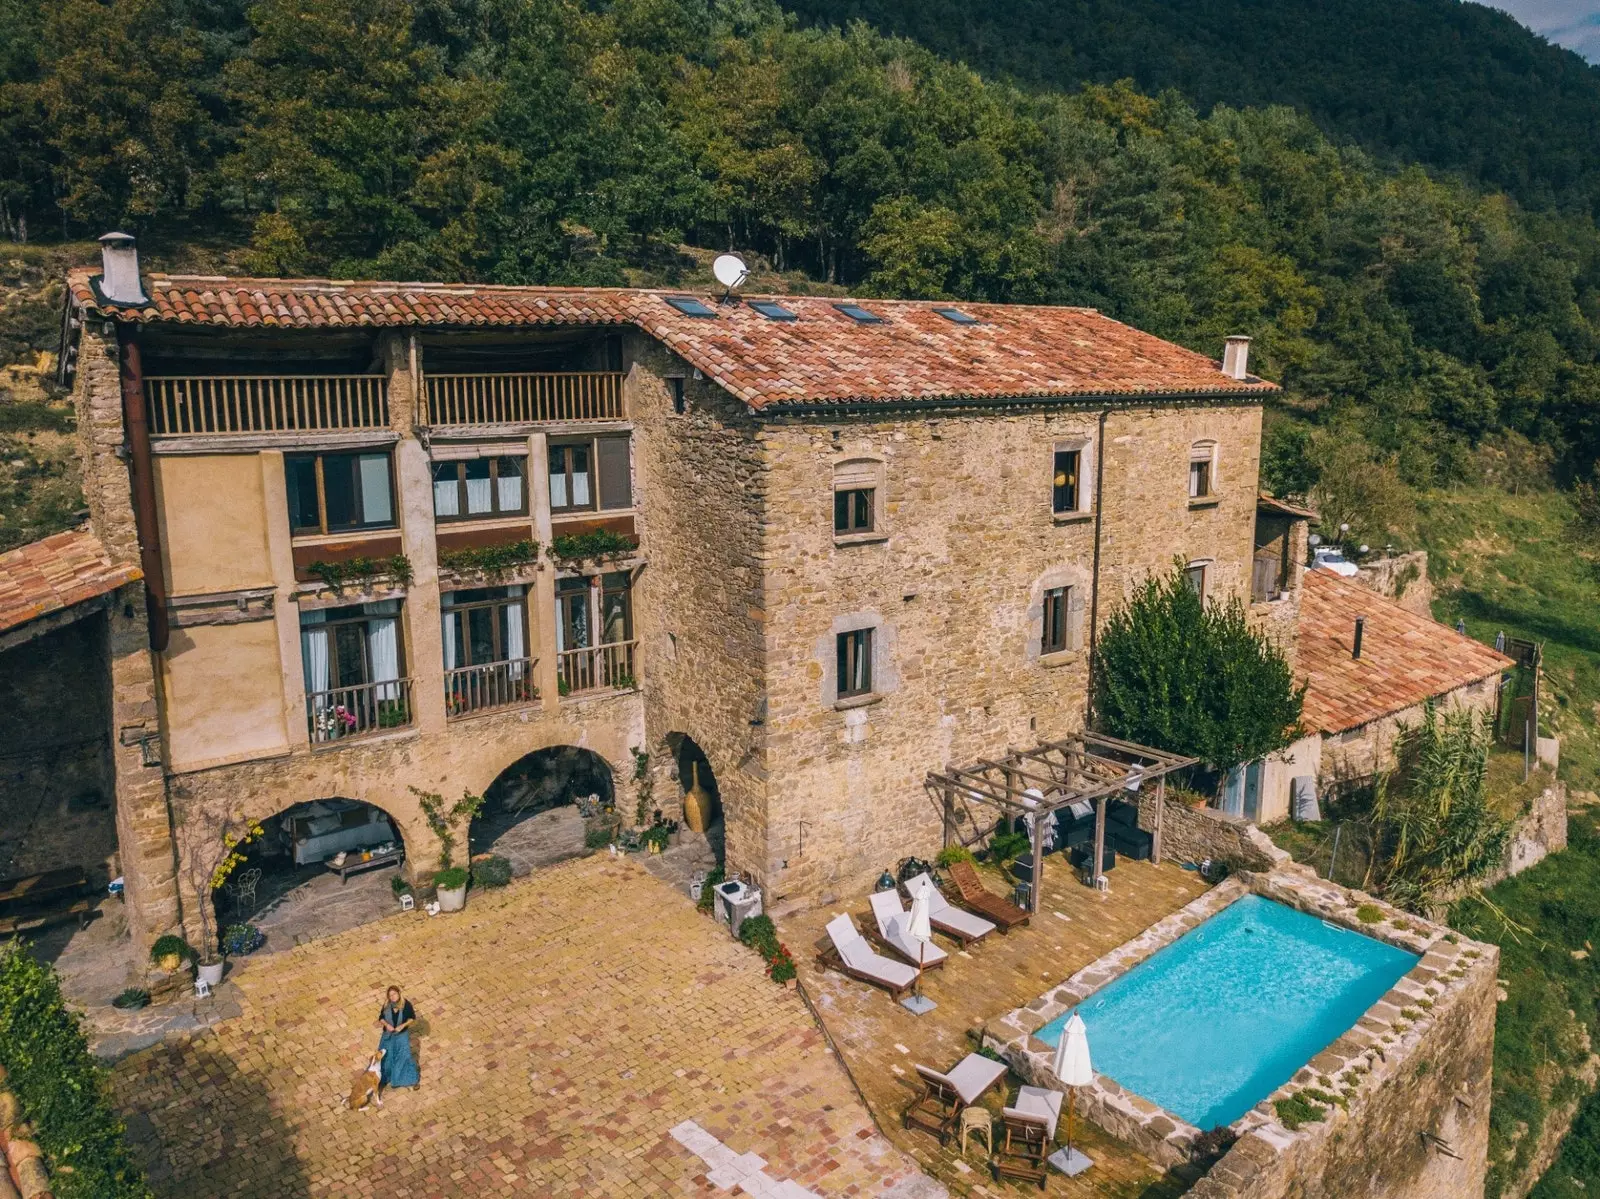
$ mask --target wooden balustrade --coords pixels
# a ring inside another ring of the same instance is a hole
[[[410,725],[412,721],[412,679],[406,678],[307,693],[306,704],[309,738],[314,746],[364,736]]]
[[[519,373],[425,374],[426,423],[435,426],[518,424],[625,420],[623,393],[623,374],[616,372],[570,372],[566,373]]]
[[[557,656],[557,673],[563,695],[610,689],[630,689],[636,686],[635,654],[638,643],[637,639],[623,642],[559,652]]]
[[[155,437],[198,436],[282,432],[380,429],[389,427],[388,379],[377,375],[262,375],[258,376],[148,376],[144,379],[151,435]]]
[[[539,697],[534,674],[537,660],[529,657],[451,669],[445,672],[445,686],[447,717],[452,719],[488,710],[531,703]]]

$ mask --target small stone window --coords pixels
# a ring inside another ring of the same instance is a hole
[[[834,470],[834,532],[836,539],[844,541],[869,538],[880,532],[879,494],[882,488],[883,464],[875,459],[855,459],[837,463]]]
[[[1054,453],[1052,488],[1052,509],[1057,515],[1079,511],[1081,449],[1057,449]]]
[[[873,628],[865,628],[836,634],[838,697],[844,699],[872,694],[872,656]]]
[[[1208,574],[1209,564],[1205,562],[1194,562],[1184,567],[1184,579],[1186,583],[1200,599],[1203,604],[1207,595]]]
[[[1062,586],[1045,589],[1043,599],[1043,611],[1042,634],[1040,650],[1042,655],[1065,652],[1069,647],[1069,617],[1072,588]]]
[[[1188,494],[1191,501],[1201,501],[1213,498],[1216,494],[1217,478],[1216,461],[1217,447],[1214,441],[1200,441],[1191,446],[1189,461]]]

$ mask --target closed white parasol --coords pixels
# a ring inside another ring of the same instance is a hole
[[[903,1005],[916,1014],[922,1014],[936,1006],[920,994],[920,984],[925,948],[932,940],[931,905],[927,888],[921,888],[913,895],[905,932],[917,946],[918,956],[918,971],[916,991],[913,996],[903,1001]]]
[[[1086,1156],[1072,1147],[1074,1105],[1076,1088],[1090,1084],[1094,1077],[1085,1023],[1077,1012],[1073,1012],[1063,1028],[1052,1063],[1052,1071],[1063,1085],[1067,1087],[1068,1105],[1066,1139],[1065,1149],[1051,1156],[1052,1163],[1070,1176],[1080,1173],[1092,1164]]]

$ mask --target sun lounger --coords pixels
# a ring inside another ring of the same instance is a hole
[[[819,957],[824,967],[835,969],[856,979],[884,988],[896,999],[908,994],[916,981],[917,972],[914,968],[877,954],[860,934],[850,916],[846,914],[834,918],[825,929],[832,946]]]
[[[909,898],[913,898],[924,889],[930,891],[930,920],[936,930],[956,939],[965,947],[985,937],[995,929],[995,923],[950,904],[927,873],[914,876],[905,884]]]
[[[1003,1137],[992,1158],[992,1169],[995,1180],[1010,1179],[1036,1183],[1041,1190],[1045,1189],[1048,1172],[1048,1157],[1053,1137],[1050,1123],[1046,1117],[1008,1107],[1002,1110]]]
[[[969,1054],[948,1073],[941,1073],[919,1064],[915,1067],[924,1089],[903,1114],[903,1126],[921,1128],[935,1135],[942,1145],[953,1132],[961,1110],[977,1101],[983,1094],[1002,1080],[1007,1072],[1007,1064],[976,1054]]]
[[[1046,1119],[1048,1139],[1054,1139],[1064,1097],[1062,1092],[1026,1085],[1020,1088],[1015,1107],[1002,1110],[1034,1118]]]
[[[924,970],[942,967],[948,956],[947,951],[930,942],[920,945],[909,933],[909,913],[902,908],[898,892],[892,889],[873,893],[869,898],[879,935],[878,940],[894,953],[901,956],[914,965],[920,963]]]
[[[974,866],[969,862],[954,862],[949,869],[950,877],[956,888],[963,906],[995,924],[1003,934],[1015,926],[1028,924],[1031,915],[1027,911],[988,891],[981,881]]]

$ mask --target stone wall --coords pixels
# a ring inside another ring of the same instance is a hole
[[[923,788],[928,771],[1073,733],[1083,724],[1095,616],[1102,622],[1138,582],[1178,561],[1205,565],[1210,594],[1247,596],[1254,529],[1260,409],[1250,407],[1116,409],[1105,414],[1098,595],[1094,583],[1096,557],[1095,458],[1103,452],[1099,412],[1064,408],[939,413],[920,420],[894,416],[768,421],[764,438],[770,461],[766,547],[769,813],[763,876],[775,894],[822,899],[857,893],[905,854],[930,855],[941,844],[942,808]],[[871,537],[835,539],[832,520],[833,472],[844,462],[880,471],[879,526]],[[836,636],[858,628],[873,628],[874,693],[839,701],[835,661]],[[1051,512],[1052,450],[1059,445],[1082,451],[1083,510],[1059,518]],[[1061,653],[1040,654],[1043,590],[1071,586],[1069,647]],[[1192,505],[1186,492],[1190,446],[1203,439],[1220,446],[1217,496]]]
[[[657,769],[654,803],[667,811],[680,804],[691,779],[673,767],[677,735],[690,737],[706,757],[722,804],[728,868],[762,874],[767,860],[765,709],[766,612],[762,578],[768,562],[763,529],[767,469],[759,432],[745,408],[713,384],[693,378],[689,366],[649,340],[635,335],[625,345],[634,366],[625,388],[635,428],[635,459],[639,479],[641,551],[649,565],[640,577],[637,594],[638,632],[647,667],[643,675],[647,740]],[[667,377],[683,381],[684,412],[675,412]]]
[[[1449,905],[1466,894],[1491,887],[1535,865],[1550,854],[1564,850],[1568,843],[1567,807],[1568,789],[1565,783],[1557,781],[1544,788],[1532,801],[1527,810],[1515,820],[1510,843],[1500,865],[1482,877],[1443,891],[1436,899],[1433,910],[1436,917],[1441,918]]]
[[[1194,807],[1180,799],[1169,797],[1164,800],[1162,827],[1162,855],[1165,860],[1197,862],[1208,860],[1227,864],[1232,869],[1263,871],[1281,867],[1292,860],[1290,855],[1276,846],[1269,837],[1247,820],[1209,807]],[[1139,826],[1152,833],[1156,826],[1156,794],[1142,793],[1139,804]]]
[[[1428,556],[1426,551],[1418,550],[1379,559],[1373,559],[1361,564],[1357,581],[1380,594],[1395,600],[1399,606],[1418,615],[1432,619],[1433,588],[1428,575]]]
[[[117,874],[113,779],[110,760],[111,716],[108,617],[98,605],[80,619],[0,653],[0,877],[12,877],[69,865],[82,865],[98,888]]]
[[[1379,773],[1393,768],[1395,761],[1395,742],[1400,726],[1416,727],[1424,719],[1424,706],[1419,704],[1344,732],[1324,735],[1322,745],[1322,776],[1319,780],[1319,795],[1347,784],[1366,782]],[[1490,714],[1494,713],[1499,677],[1495,675],[1436,697],[1435,704],[1439,711],[1463,707]]]

